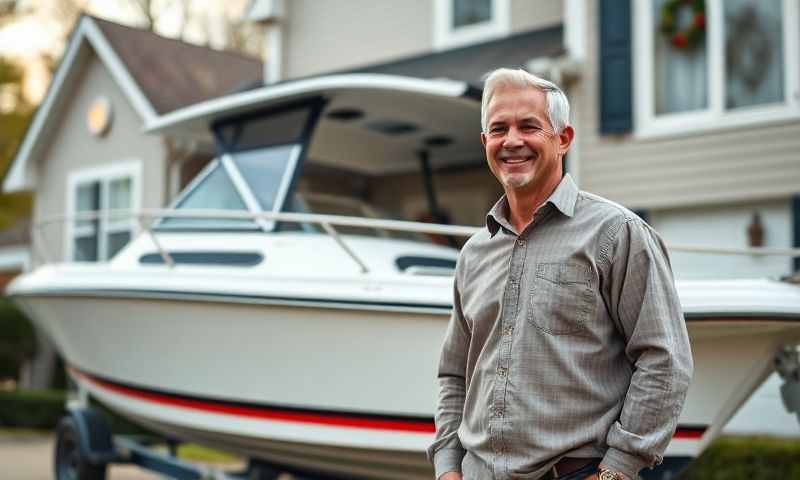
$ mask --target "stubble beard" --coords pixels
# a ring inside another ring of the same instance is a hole
[[[501,175],[501,182],[504,187],[508,188],[517,189],[522,188],[528,185],[533,181],[535,176],[533,172],[528,172],[524,173],[513,173]]]

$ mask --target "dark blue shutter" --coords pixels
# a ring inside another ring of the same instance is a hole
[[[632,131],[632,65],[631,32],[631,0],[600,0],[600,57],[600,134],[617,134]]]
[[[800,248],[800,195],[794,195],[792,199],[793,232],[793,248]],[[793,273],[800,271],[800,258],[793,258]]]

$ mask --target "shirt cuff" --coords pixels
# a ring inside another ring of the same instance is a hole
[[[435,478],[437,479],[445,473],[453,471],[457,472],[461,472],[461,463],[465,453],[461,448],[447,448],[439,450],[435,454],[433,460],[435,471]]]
[[[639,478],[639,473],[644,467],[649,466],[649,462],[639,457],[615,448],[609,448],[606,453],[601,463],[606,468],[623,474],[627,480],[635,480]]]

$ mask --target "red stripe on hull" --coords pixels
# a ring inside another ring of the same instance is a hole
[[[381,419],[352,417],[341,415],[324,415],[307,412],[296,412],[284,411],[267,408],[258,408],[229,405],[193,399],[180,398],[143,391],[128,387],[112,384],[70,368],[70,372],[104,389],[126,396],[164,405],[175,406],[194,410],[268,420],[342,427],[421,433],[435,433],[435,427],[433,423],[425,422],[415,422]]]
[[[421,433],[435,433],[435,425],[431,422],[416,422],[369,418],[352,417],[343,415],[323,415],[310,412],[295,412],[264,408],[245,407],[177,397],[148,392],[129,387],[113,384],[81,372],[69,367],[69,372],[100,387],[126,396],[164,405],[175,406],[194,410],[268,420],[342,427]],[[700,440],[705,432],[705,426],[695,428],[678,428],[672,438],[681,440]]]

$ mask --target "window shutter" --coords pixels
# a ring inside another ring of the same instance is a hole
[[[632,61],[631,38],[631,0],[600,0],[600,26],[600,130],[601,134],[617,134],[632,131]]]

